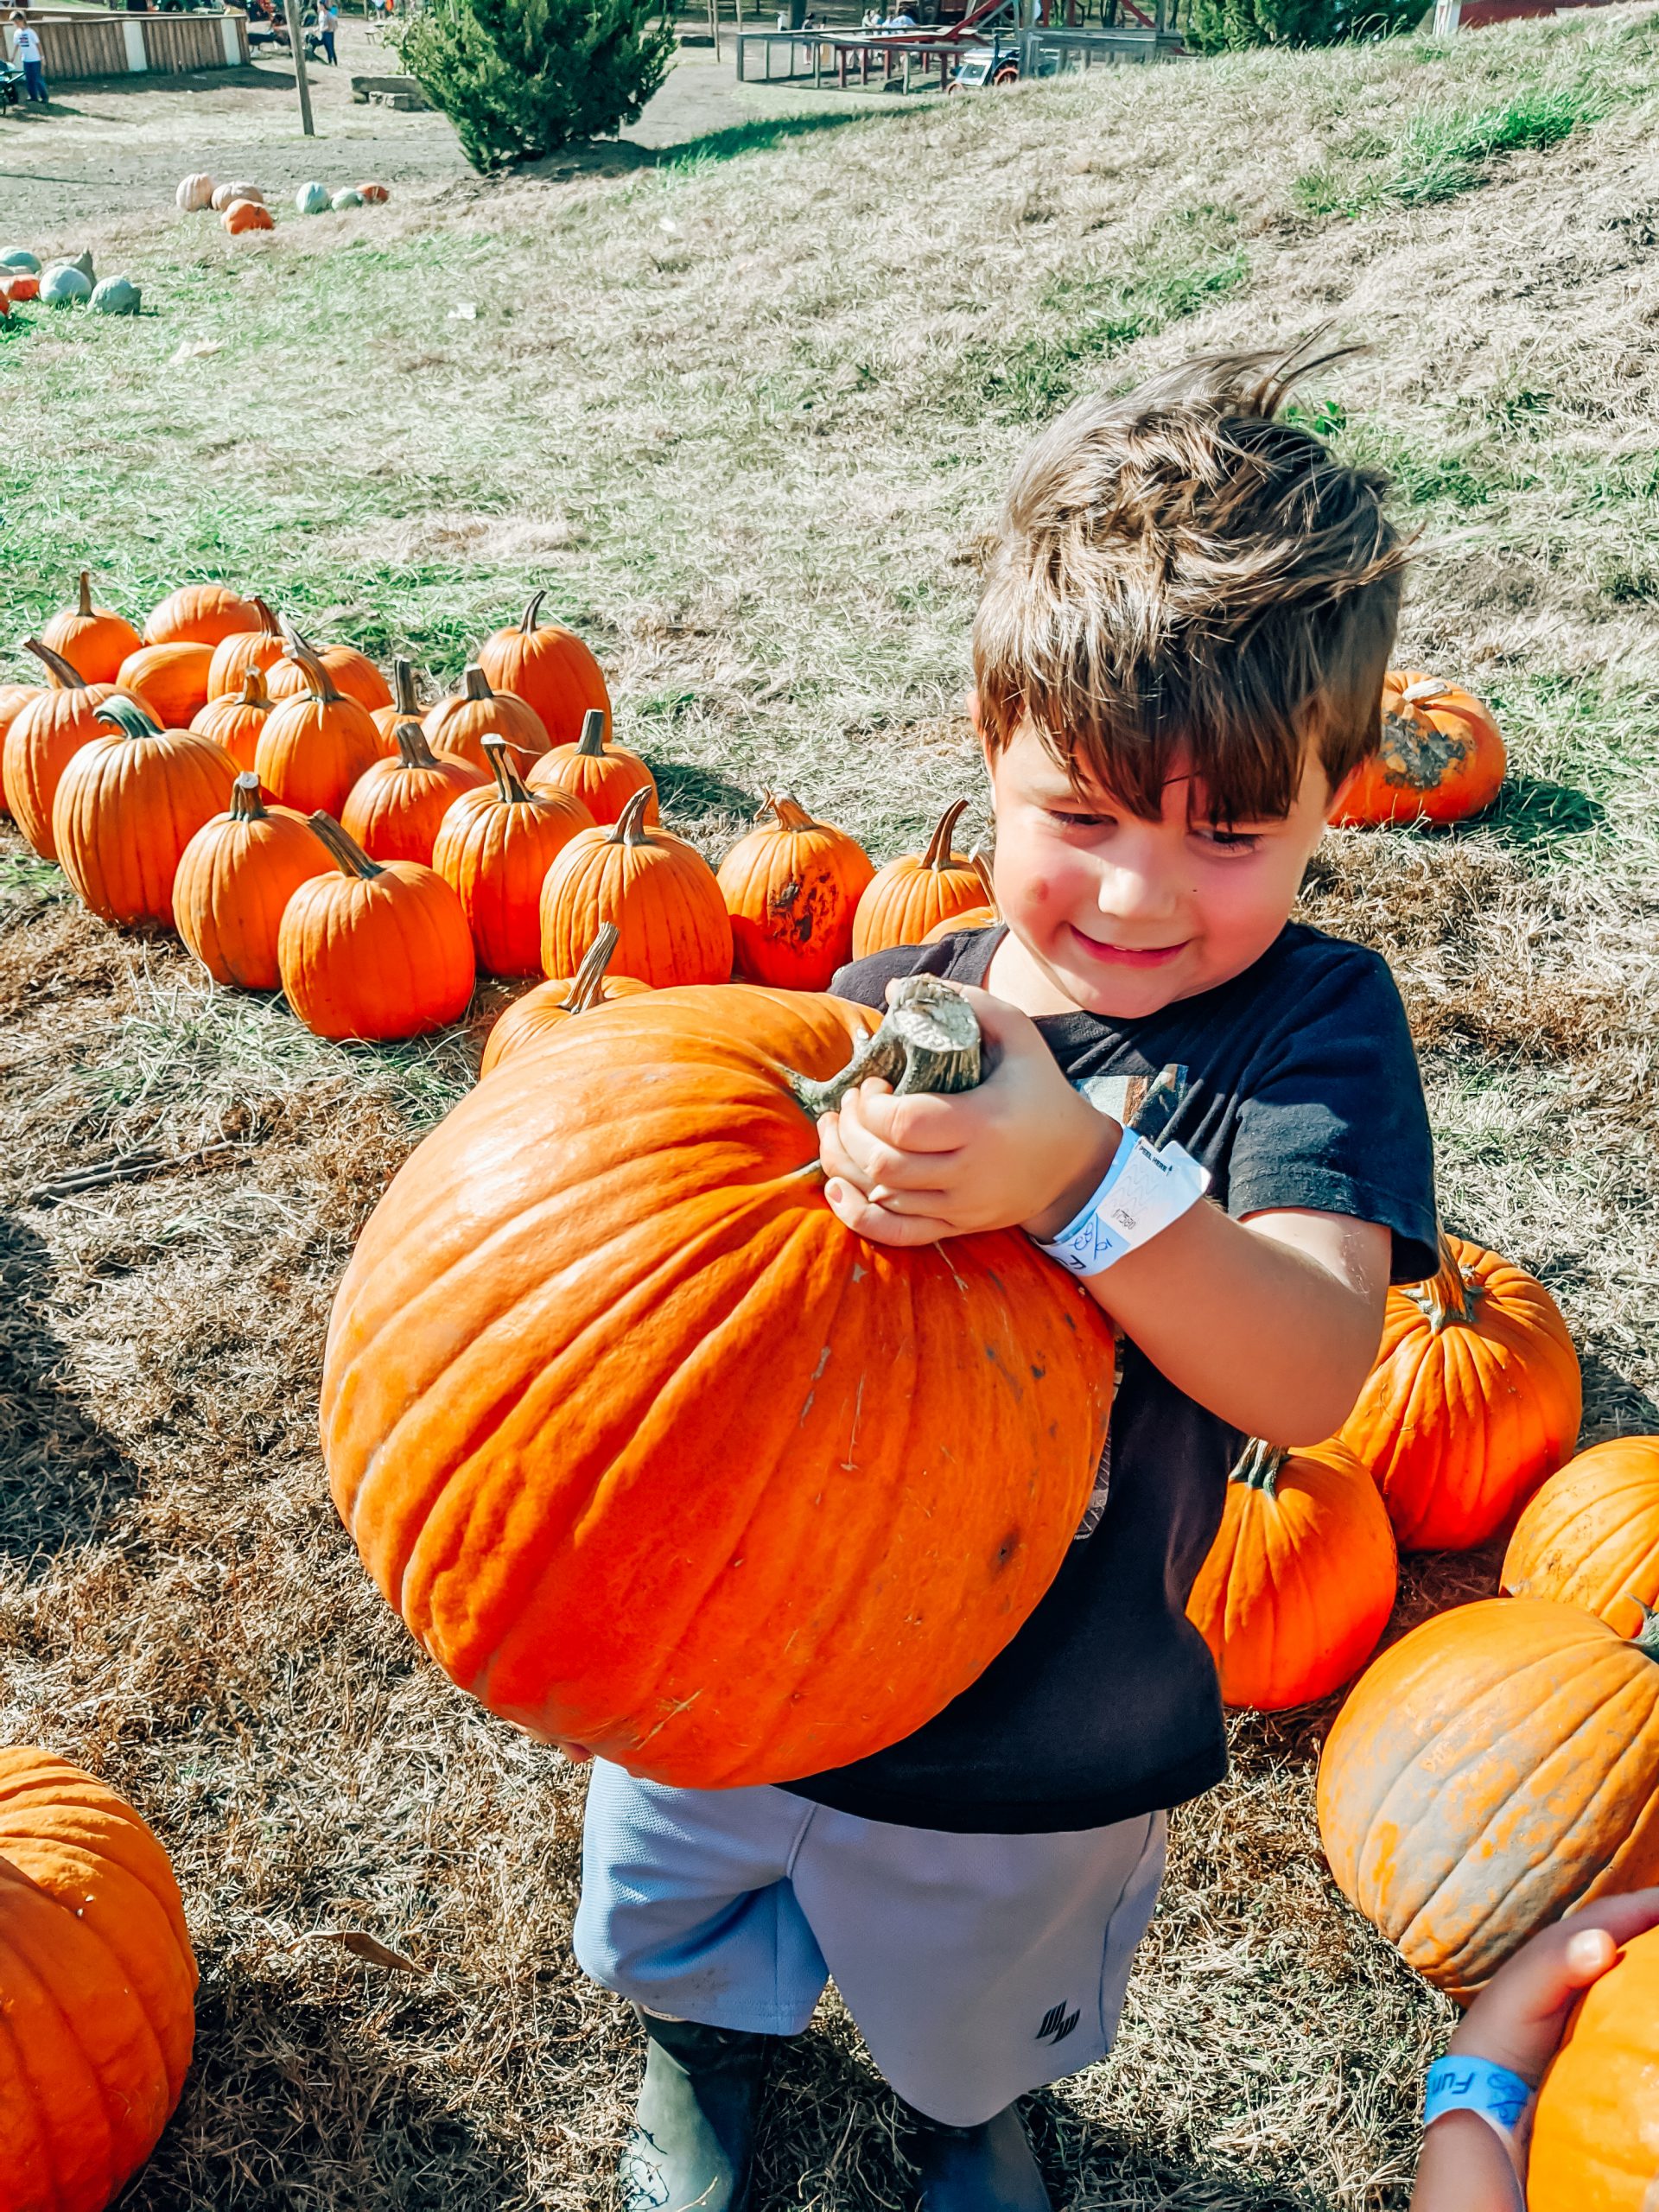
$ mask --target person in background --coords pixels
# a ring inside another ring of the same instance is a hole
[[[43,52],[38,32],[29,22],[26,11],[20,7],[13,11],[11,21],[11,45],[13,59],[22,67],[28,97],[33,102],[48,105],[48,96],[44,72]]]
[[[334,0],[319,0],[318,13],[318,29],[319,38],[328,63],[337,67],[335,40],[339,24],[339,12]]]

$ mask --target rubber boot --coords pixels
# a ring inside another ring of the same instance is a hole
[[[776,2041],[772,2037],[659,2018],[634,2006],[648,2038],[645,2070],[632,2123],[618,2170],[623,2212],[745,2212],[748,2204],[756,2108],[761,2078]]]
[[[1052,2212],[1052,2204],[1017,2109],[1011,2104],[983,2123],[966,2127],[951,2127],[905,2107],[909,2129],[905,2150],[921,2177],[918,2212]]]

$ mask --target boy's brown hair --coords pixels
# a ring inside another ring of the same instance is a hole
[[[1332,789],[1379,743],[1381,690],[1399,613],[1405,551],[1382,510],[1386,478],[1338,461],[1319,436],[1278,416],[1293,384],[1355,349],[1315,356],[1243,354],[1198,359],[1120,398],[1088,397],[1062,414],[1029,448],[1014,475],[973,633],[980,732],[993,755],[1008,744],[1024,717],[1077,785],[1104,789],[1137,816],[1156,820],[1169,777],[1188,770],[1202,814],[1219,823],[1282,817],[1294,804],[1310,737]]]

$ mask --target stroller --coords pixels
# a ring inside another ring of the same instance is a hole
[[[19,104],[22,91],[24,82],[24,73],[21,65],[11,62],[0,54],[0,99],[5,105],[15,106]]]

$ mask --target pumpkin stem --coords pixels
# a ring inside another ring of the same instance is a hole
[[[588,709],[584,713],[580,736],[576,749],[578,754],[586,758],[603,758],[606,718],[602,709]]]
[[[462,692],[461,696],[468,700],[481,701],[492,700],[495,696],[482,666],[478,663],[467,664],[464,671]]]
[[[1478,1282],[1463,1271],[1443,1231],[1439,1241],[1440,1267],[1435,1276],[1425,1283],[1406,1287],[1405,1293],[1427,1318],[1436,1336],[1450,1325],[1469,1326],[1474,1323],[1480,1287]]]
[[[643,817],[652,794],[649,787],[642,787],[631,795],[607,841],[613,844],[638,847],[648,844],[649,839],[643,826]]]
[[[369,881],[383,872],[381,865],[370,858],[335,818],[321,810],[309,816],[309,825],[327,850],[343,874]]]
[[[83,690],[88,688],[79,673],[68,661],[34,636],[23,640],[23,647],[41,662],[59,689],[68,690]]]
[[[116,690],[94,709],[95,719],[109,725],[121,735],[129,740],[146,739],[163,734],[163,726],[149,708],[135,697]]]
[[[533,636],[537,631],[540,609],[545,595],[545,588],[537,591],[530,600],[519,625],[520,632],[528,636]]]
[[[1454,687],[1443,679],[1427,677],[1404,688],[1400,695],[1402,702],[1410,704],[1423,703],[1443,696]]]
[[[394,729],[394,738],[397,749],[399,766],[404,769],[432,769],[440,766],[429,745],[419,719],[409,718],[398,721]]]
[[[1259,1491],[1270,1497],[1276,1496],[1276,1478],[1290,1454],[1286,1448],[1269,1446],[1261,1439],[1250,1439],[1230,1476],[1229,1480]]]
[[[777,827],[785,831],[796,832],[817,826],[814,819],[798,802],[791,797],[779,796],[767,792],[765,797],[760,819],[769,809],[775,817]]]
[[[245,673],[243,686],[238,702],[243,706],[270,709],[274,704],[264,688],[264,671],[255,663],[250,664]]]
[[[1633,1600],[1637,1604],[1642,1615],[1641,1625],[1630,1642],[1649,1657],[1659,1662],[1659,1612],[1638,1599]]]
[[[502,804],[536,804],[537,795],[525,784],[512,758],[513,749],[506,739],[490,734],[480,740],[493,773]]]
[[[342,696],[315,649],[285,616],[278,616],[279,629],[288,646],[288,657],[299,666],[307,677],[313,696],[324,704],[338,702]]]
[[[259,630],[263,634],[281,635],[279,620],[273,609],[264,598],[255,594],[252,598],[252,603],[259,613]]]
[[[420,711],[414,678],[412,664],[405,657],[394,658],[392,664],[394,703],[399,715],[418,718]]]
[[[951,841],[957,822],[967,809],[968,800],[955,801],[946,809],[936,827],[923,857],[923,865],[931,870],[940,871],[959,865],[951,850]]]
[[[600,995],[607,967],[620,937],[616,924],[607,922],[601,925],[578,966],[563,1008],[573,1015],[589,1010]]]
[[[244,772],[235,778],[229,811],[232,819],[240,822],[251,822],[266,818],[268,810],[264,804],[258,776],[252,772]]]
[[[969,863],[978,878],[986,895],[987,900],[994,912],[1000,914],[993,879],[990,860],[982,847],[976,844],[969,855]]]
[[[970,1006],[951,985],[929,976],[912,976],[897,983],[879,1028],[857,1046],[846,1069],[825,1082],[785,1071],[796,1099],[814,1120],[837,1109],[849,1092],[871,1077],[887,1080],[899,1096],[919,1092],[951,1093],[974,1089],[982,1079],[980,1031]]]
[[[90,571],[84,569],[79,572],[77,613],[82,619],[91,618],[95,613],[91,596]]]

